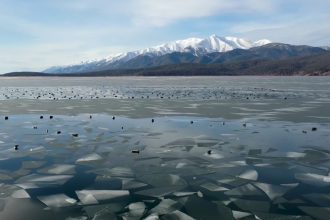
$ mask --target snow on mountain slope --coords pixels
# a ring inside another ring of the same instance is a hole
[[[255,41],[252,45],[252,47],[257,47],[272,43],[270,40],[266,39],[262,39],[262,40]]]
[[[208,53],[217,52],[225,52],[230,51],[236,49],[249,49],[253,47],[263,46],[263,45],[271,43],[271,41],[265,39],[254,42],[240,38],[234,37],[221,37],[214,35],[206,38],[190,38],[176,41],[140,50],[124,53],[120,53],[115,55],[111,55],[103,59],[97,60],[91,60],[72,65],[66,66],[57,66],[46,69],[44,72],[49,73],[74,73],[94,71],[119,68],[123,65],[128,61],[140,55],[156,56],[160,56],[171,53],[176,52],[192,52],[196,56],[203,55]]]

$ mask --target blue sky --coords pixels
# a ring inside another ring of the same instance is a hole
[[[330,0],[183,0],[64,0],[0,0],[0,73],[26,70],[39,71],[54,65],[66,65],[79,62],[84,60],[101,58],[111,54],[149,47],[170,41],[192,37],[206,37],[213,34],[221,36],[235,36],[253,40],[266,38],[276,42],[282,42],[294,44],[307,44],[317,46],[330,45]]]

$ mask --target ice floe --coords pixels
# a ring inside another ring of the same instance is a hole
[[[275,185],[271,184],[261,183],[260,183],[257,182],[252,184],[257,187],[263,191],[271,200],[275,200],[274,199],[282,196],[285,194],[294,187],[286,186]]]
[[[59,164],[55,164],[50,167],[46,168],[40,171],[43,172],[50,174],[72,174],[76,171],[74,171],[75,167],[75,165]]]
[[[237,176],[238,177],[244,179],[255,181],[258,179],[258,174],[256,170],[249,169],[249,170],[244,171],[244,172]]]
[[[309,173],[297,173],[296,175],[295,173],[295,178],[303,183],[319,187],[323,187],[328,186],[330,185],[330,176],[326,176],[317,174]]]
[[[18,190],[14,192],[11,196],[14,198],[30,198],[30,195],[25,191],[27,190],[22,189],[20,190]]]
[[[182,206],[181,204],[173,200],[169,199],[163,199],[158,205],[150,210],[150,213],[156,213],[160,215],[162,215],[173,212],[174,211],[181,208]]]
[[[39,196],[38,199],[43,203],[49,207],[52,208],[60,208],[73,206],[75,205],[77,201],[74,199],[69,197],[64,194],[57,194],[55,195]]]
[[[76,160],[76,163],[82,163],[91,162],[95,161],[102,160],[102,158],[99,154],[93,153],[91,154],[90,154]]]
[[[79,191],[76,191],[76,193],[81,203],[85,205],[99,204],[99,202],[107,201],[109,200],[125,198],[126,197],[130,195],[129,191],[125,190],[83,190]]]

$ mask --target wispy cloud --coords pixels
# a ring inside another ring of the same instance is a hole
[[[168,25],[175,22],[186,19],[207,17],[221,14],[240,13],[250,13],[255,12],[264,13],[274,9],[275,5],[271,1],[263,0],[248,0],[244,1],[236,0],[167,0],[165,4],[163,0],[138,0],[133,2],[134,8],[132,12],[133,17],[132,18],[135,24],[139,25],[162,26]]]
[[[292,15],[286,16],[276,19],[276,21],[263,21],[248,23],[242,23],[235,25],[230,28],[230,32],[236,34],[240,36],[244,36],[253,39],[257,39],[261,36],[270,39],[275,42],[281,42],[293,44],[304,44],[316,46],[321,46],[330,45],[330,26],[328,21],[330,20],[330,15],[315,15],[312,17],[302,17],[294,19]]]

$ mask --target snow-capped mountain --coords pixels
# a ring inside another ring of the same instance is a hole
[[[265,39],[254,42],[245,39],[234,37],[221,37],[214,35],[206,38],[190,38],[176,41],[140,50],[124,53],[120,53],[115,55],[111,55],[103,59],[97,60],[91,60],[72,65],[66,66],[57,66],[46,69],[44,72],[49,73],[78,73],[103,70],[110,69],[123,68],[124,64],[129,61],[137,57],[142,55],[146,55],[150,57],[162,56],[168,54],[176,52],[187,53],[191,53],[195,56],[201,56],[209,53],[218,52],[227,52],[236,49],[248,49],[265,45],[272,42],[266,39]]]

